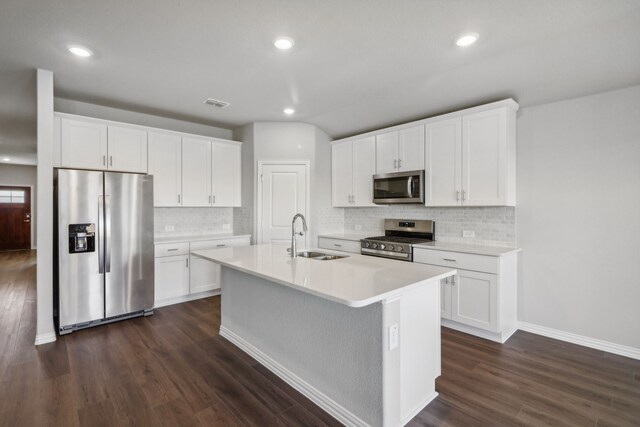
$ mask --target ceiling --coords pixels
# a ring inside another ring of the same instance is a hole
[[[640,0],[400,0],[329,0],[317,1],[283,0],[139,0],[133,1],[55,0],[2,0],[0,20],[0,154],[35,153],[35,67],[54,71],[55,96],[229,128],[257,121],[299,121],[313,124],[336,138],[511,96],[525,106],[640,84]],[[470,30],[481,34],[478,43],[465,49],[454,46],[455,37]],[[72,56],[65,49],[72,42],[91,48],[96,55],[86,60]],[[271,41],[281,34],[295,39],[295,47],[286,53],[275,49]],[[201,103],[207,96],[232,103],[222,110]],[[283,107],[294,107],[297,113],[288,118],[282,113]]]

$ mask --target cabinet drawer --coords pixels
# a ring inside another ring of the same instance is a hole
[[[192,251],[212,249],[227,247],[232,246],[247,246],[250,244],[248,236],[247,238],[240,238],[220,239],[203,241],[191,242],[190,245],[190,250]]]
[[[180,243],[175,243],[155,244],[155,257],[161,257],[181,255],[185,255],[189,253],[189,242],[182,242]]]
[[[498,257],[489,256],[454,252],[426,249],[418,248],[414,248],[414,262],[436,265],[495,274],[498,274]]]
[[[360,241],[355,241],[338,239],[319,237],[319,248],[354,253],[360,253]]]

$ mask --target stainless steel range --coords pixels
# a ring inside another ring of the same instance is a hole
[[[361,254],[366,255],[382,257],[407,261],[413,261],[413,249],[412,245],[422,243],[429,242],[435,240],[435,223],[431,220],[411,220],[385,219],[385,236],[368,237],[361,240]]]

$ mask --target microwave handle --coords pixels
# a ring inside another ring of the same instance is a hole
[[[413,176],[409,176],[407,182],[407,196],[409,197],[413,197]]]

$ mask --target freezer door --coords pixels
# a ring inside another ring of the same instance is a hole
[[[104,315],[104,282],[101,259],[103,240],[100,231],[103,225],[100,216],[102,210],[103,192],[103,172],[97,172],[61,169],[57,171],[56,193],[57,217],[56,231],[57,235],[58,285],[58,309],[60,329],[72,325],[102,319]]]
[[[153,177],[149,175],[114,173],[105,172],[105,230],[106,234],[105,255],[105,310],[107,318],[137,311],[154,308],[154,256],[153,235],[154,231],[153,192]]]

